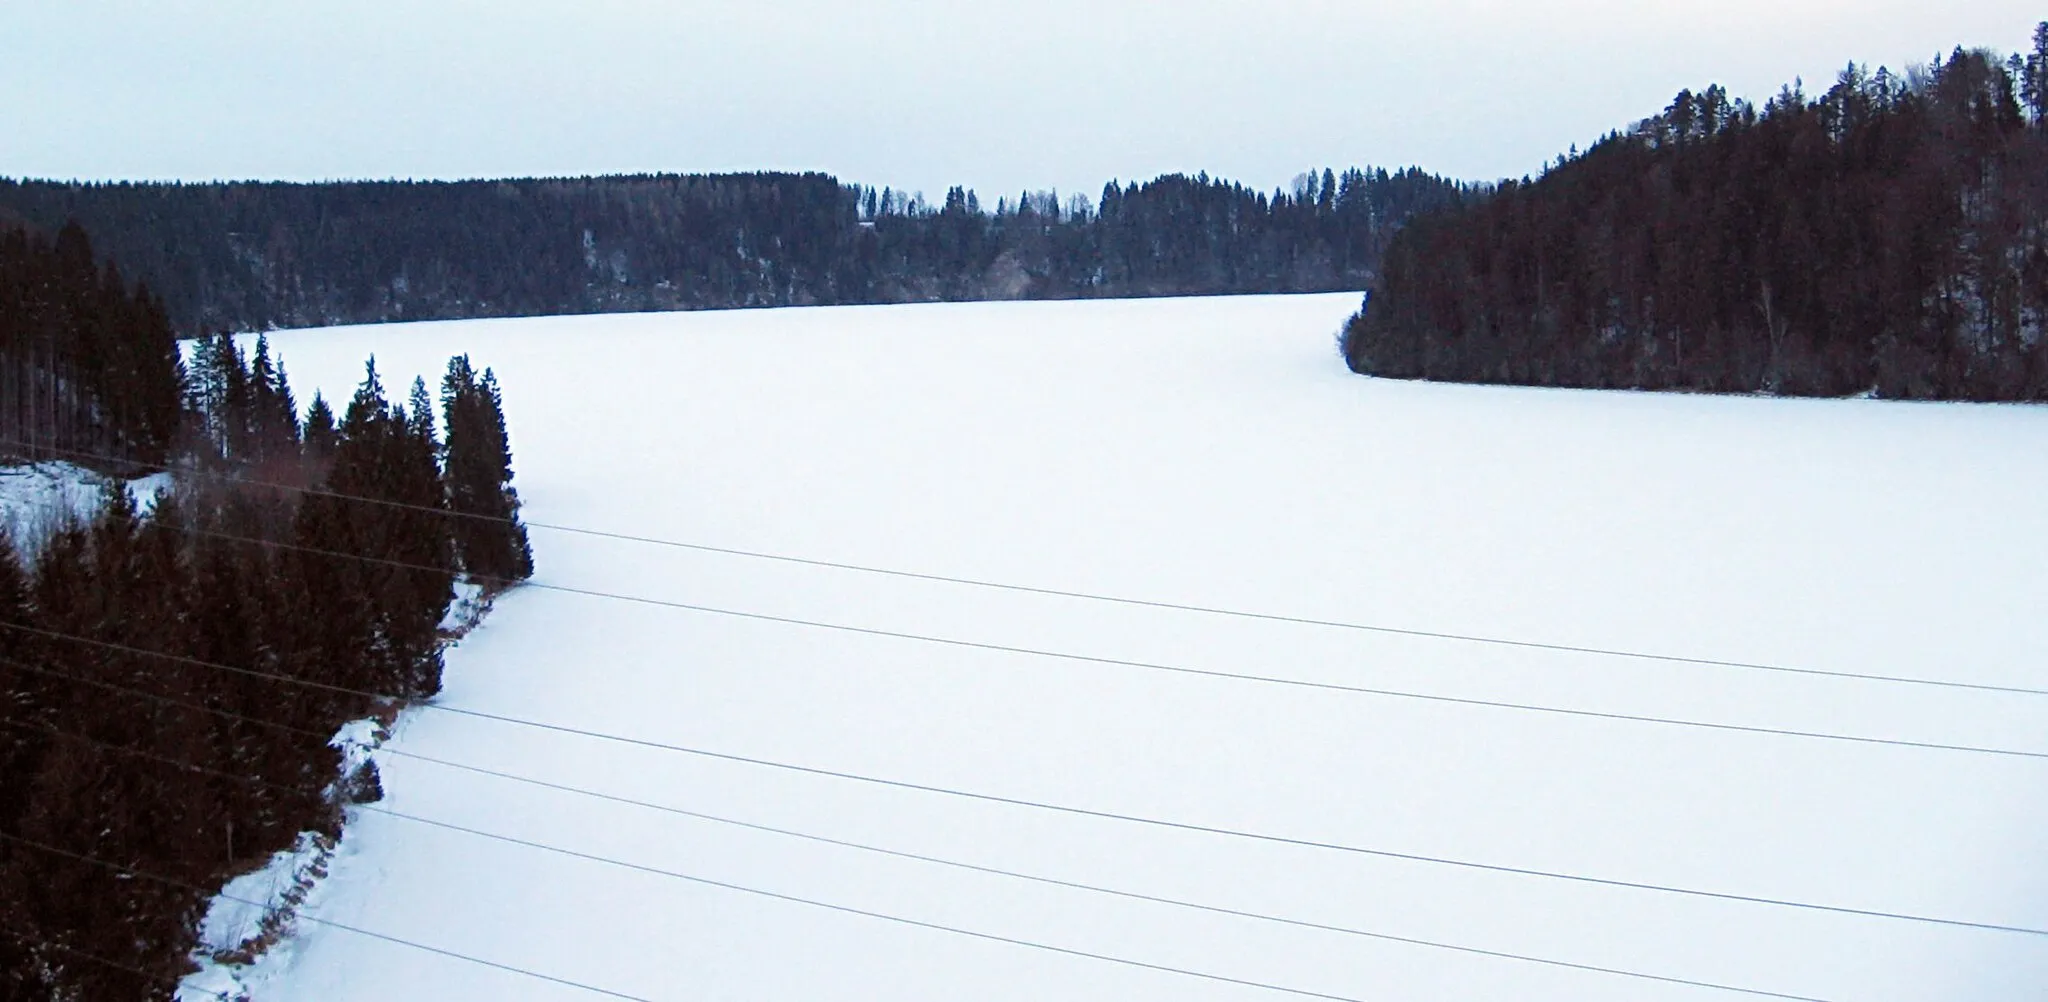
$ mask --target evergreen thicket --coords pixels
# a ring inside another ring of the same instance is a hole
[[[146,463],[162,462],[179,419],[179,360],[173,328],[160,301],[144,286],[131,287],[111,263],[101,265],[83,229],[66,223],[51,241],[25,228],[0,225],[0,456],[36,456],[38,449],[82,449]]]
[[[502,409],[502,396],[494,374],[487,368],[479,378],[466,355],[452,358],[441,386],[447,445],[446,473],[448,508],[459,517],[451,522],[456,557],[471,576],[484,581],[514,581],[531,576],[532,556],[525,529],[516,519],[520,505],[516,491],[511,486],[512,462]]]
[[[1790,86],[1759,110],[1716,87],[1680,94],[1667,110],[1530,179],[1416,220],[1395,237],[1364,309],[1345,328],[1341,347],[1351,368],[1362,373],[1407,378],[1571,386],[1988,400],[2048,400],[2048,23],[2027,58],[1961,50],[1900,75],[1853,65],[1815,99]]]
[[[309,831],[335,835],[345,805],[379,796],[373,768],[344,777],[332,737],[345,722],[389,719],[405,704],[439,691],[445,618],[458,574],[495,591],[531,574],[496,380],[452,359],[438,409],[420,381],[402,404],[389,399],[373,363],[340,418],[317,396],[302,421],[284,369],[261,339],[248,354],[224,335],[194,345],[189,374],[171,358],[170,426],[149,425],[173,484],[144,509],[112,477],[97,515],[30,540],[0,533],[0,833],[115,862],[204,889],[256,867]],[[187,970],[206,896],[0,841],[0,999],[164,999]],[[111,338],[103,327],[47,325],[44,345],[8,326],[0,363],[18,369],[27,350],[74,358]],[[98,454],[114,473],[134,473],[144,453],[97,454],[107,440],[87,437],[48,447],[47,456],[85,461]],[[106,302],[147,300],[100,282]],[[134,332],[136,343],[155,345],[161,325]],[[0,283],[21,283],[21,276],[0,269]]]
[[[447,182],[86,184],[0,179],[0,208],[49,229],[77,219],[125,266],[148,280],[179,330],[192,332],[449,318],[797,305],[1357,290],[1367,286],[1388,239],[1407,217],[1452,199],[1462,186],[1419,171],[1327,170],[1303,174],[1289,190],[1263,193],[1202,175],[1105,186],[1098,201],[1029,191],[985,207],[973,192],[954,187],[937,206],[915,196],[842,183],[829,175],[775,173]]]

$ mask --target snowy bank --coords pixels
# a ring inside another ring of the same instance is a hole
[[[244,1002],[257,996],[293,963],[300,912],[318,903],[333,858],[348,845],[354,805],[383,799],[375,753],[390,737],[393,723],[408,714],[394,710],[387,719],[364,718],[342,725],[328,743],[341,757],[335,779],[323,792],[343,813],[340,839],[315,831],[301,832],[293,848],[275,853],[263,866],[228,881],[210,902],[199,929],[199,942],[190,957],[199,969],[181,980],[177,1002]],[[479,583],[457,579],[449,609],[439,627],[445,642],[452,645],[478,626],[491,607],[491,597]]]
[[[63,461],[47,461],[30,464],[0,467],[0,517],[18,548],[31,557],[48,537],[66,525],[89,521],[98,509],[110,478],[89,469]],[[162,472],[124,481],[139,511],[148,511],[161,493],[171,488],[171,474]]]

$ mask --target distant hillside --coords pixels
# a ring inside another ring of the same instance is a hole
[[[676,175],[468,182],[93,184],[0,180],[0,220],[13,215],[51,232],[75,219],[128,274],[146,281],[182,332],[468,317],[848,303],[1345,290],[1367,285],[1394,230],[1410,215],[1448,202],[1461,186],[1418,171],[1323,171],[1271,196],[1202,175],[1104,187],[1099,203],[1030,192],[986,210],[973,193],[955,188],[940,205],[815,174]]]
[[[1343,332],[1344,357],[1357,372],[1395,377],[1549,385],[1800,394],[2008,400],[2048,400],[2048,24],[2042,25],[2029,59],[1967,50],[1899,75],[1852,66],[1818,99],[1789,87],[1759,110],[1714,88],[1680,95],[1665,112],[1560,163],[1537,180],[1504,184],[1490,201],[1464,203],[1411,226],[1395,237],[1368,304]]]

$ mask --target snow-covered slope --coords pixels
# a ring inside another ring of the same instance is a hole
[[[49,536],[65,524],[82,524],[91,520],[104,498],[106,480],[102,475],[68,462],[46,461],[0,468],[0,518],[17,547],[34,555]],[[160,491],[170,486],[169,474],[159,473],[127,480],[127,489],[139,510],[148,511]]]
[[[532,520],[1032,585],[1419,629],[1849,671],[2048,688],[2048,409],[1716,398],[1389,383],[1346,374],[1330,341],[1355,296],[823,309],[470,322],[309,331],[274,337],[296,378],[343,400],[373,350],[392,388],[466,350],[503,380],[523,496]],[[1304,689],[826,631],[531,589],[513,592],[451,658],[443,703],[786,762],[1217,827],[1620,880],[2021,926],[2048,927],[2048,760],[1644,724]],[[637,749],[429,711],[402,720],[392,747],[696,811],[949,859],[1389,934],[1832,1000],[2019,999],[2048,986],[2048,938],[1618,888],[1140,826]],[[1362,686],[1759,726],[2048,751],[2048,697],[1508,648],[982,590],[535,530],[540,582],[963,640]],[[1256,999],[1272,993],[820,910],[362,813],[350,826],[315,914],[492,961],[657,1000]],[[382,757],[386,808],[648,866],[987,933],[1372,1002],[1734,998],[1719,992],[1260,922],[953,869],[543,790],[408,759]],[[273,999],[576,999],[589,993],[310,924],[262,984]]]

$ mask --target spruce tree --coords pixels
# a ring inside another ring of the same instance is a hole
[[[43,712],[42,677],[20,669],[19,664],[38,666],[40,655],[36,635],[12,627],[32,626],[27,575],[19,560],[11,532],[0,521],[0,724],[0,776],[8,779],[0,782],[0,830],[10,830],[25,804],[25,785],[16,780],[32,774],[48,738],[34,730]]]
[[[442,385],[443,414],[447,432],[446,462],[449,510],[455,514],[452,527],[461,564],[468,573],[489,587],[499,587],[532,576],[532,554],[526,531],[519,519],[520,501],[512,484],[512,460],[498,383],[489,369],[479,378],[466,354],[451,358]]]
[[[333,508],[333,528],[341,535],[341,551],[366,558],[361,570],[382,586],[370,590],[378,659],[369,670],[377,691],[410,696],[437,692],[440,666],[437,629],[451,598],[453,559],[449,527],[441,510],[444,496],[431,411],[421,420],[389,405],[373,360],[366,366],[366,376],[344,415],[328,488],[339,497],[311,498]]]
[[[2033,32],[2033,48],[2023,62],[2022,95],[2036,128],[2048,128],[2048,22],[2040,22]]]
[[[336,426],[334,414],[322,395],[317,390],[305,417],[303,439],[306,459],[322,467],[331,460],[339,439],[339,432]]]
[[[296,455],[299,437],[296,406],[280,358],[274,361],[265,336],[260,334],[244,380],[249,398],[247,420],[250,453],[244,460],[260,463]]]

